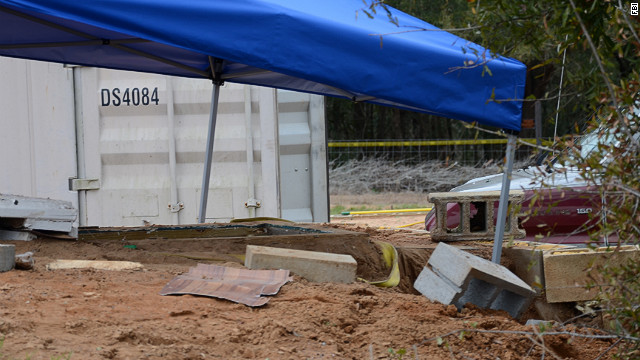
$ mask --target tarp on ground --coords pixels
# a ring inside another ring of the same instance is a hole
[[[384,10],[370,18],[363,11],[364,3],[360,0],[111,0],[89,1],[49,0],[0,0],[0,55],[72,64],[191,77],[200,77],[314,93],[382,104],[518,131],[521,125],[521,101],[524,91],[526,67],[516,60],[493,56],[483,48],[394,9],[389,8],[399,27],[392,23]],[[213,75],[211,58],[218,59],[218,73]]]

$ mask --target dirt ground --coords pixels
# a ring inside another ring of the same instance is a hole
[[[427,235],[418,231],[378,228],[393,227],[391,220],[407,225],[425,214],[382,219],[358,218],[335,220],[330,226],[369,234],[369,240],[318,243],[312,239],[302,247],[354,254],[359,262],[358,275],[373,280],[387,273],[372,240],[386,241],[397,246],[403,280],[397,288],[381,288],[361,282],[351,284],[311,283],[295,275],[264,307],[254,308],[219,299],[194,296],[159,296],[160,290],[172,279],[200,262],[237,267],[242,265],[238,255],[242,250],[242,243],[224,248],[219,242],[170,240],[139,240],[136,249],[123,247],[131,242],[114,239],[71,241],[40,238],[29,242],[2,242],[15,244],[17,253],[35,251],[36,267],[32,270],[16,270],[0,273],[0,339],[4,339],[0,351],[0,359],[396,359],[581,359],[612,358],[613,354],[606,351],[615,341],[590,337],[599,331],[566,323],[548,331],[564,332],[558,335],[536,336],[540,329],[523,325],[526,318],[536,318],[529,310],[519,322],[503,312],[479,309],[469,305],[460,312],[454,307],[431,302],[411,289],[412,282],[436,245]],[[85,269],[63,270],[47,270],[45,265],[57,259],[122,260],[142,262],[144,269],[136,271],[108,271]],[[490,257],[491,245],[481,243],[468,243],[464,248],[483,257]]]

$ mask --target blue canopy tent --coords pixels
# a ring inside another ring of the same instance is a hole
[[[224,81],[273,87],[387,105],[502,128],[514,134],[520,130],[522,101],[491,101],[491,99],[523,99],[526,67],[516,60],[493,56],[483,48],[394,9],[389,9],[400,27],[390,22],[386,13],[369,17],[361,10],[363,3],[359,0],[154,0],[112,0],[90,1],[46,0],[0,0],[0,55],[63,63],[209,79],[213,82],[212,103],[202,188],[199,220],[204,223],[215,127],[219,88]],[[506,215],[506,195],[500,202],[498,229],[503,229]],[[510,135],[507,160],[512,158],[516,135]]]

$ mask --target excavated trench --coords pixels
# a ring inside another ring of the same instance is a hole
[[[369,234],[313,224],[297,224],[281,222],[261,223],[241,223],[174,226],[159,226],[104,228],[82,228],[79,233],[79,241],[97,246],[103,250],[102,258],[109,260],[123,260],[154,264],[194,264],[198,262],[211,263],[222,263],[231,262],[243,264],[246,245],[255,245],[351,255],[358,263],[356,276],[367,281],[384,281],[389,277],[391,269],[383,258],[381,246],[370,238]],[[417,293],[413,288],[413,283],[431,254],[433,249],[397,247],[397,261],[401,276],[397,289],[406,293]]]

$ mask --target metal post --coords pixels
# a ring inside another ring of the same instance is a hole
[[[75,118],[76,152],[77,172],[76,177],[79,179],[86,179],[86,173],[85,141],[84,136],[83,106],[82,78],[82,68],[74,67],[72,69],[73,78]],[[87,225],[87,190],[78,190],[78,226],[82,227]]]
[[[499,264],[500,262],[507,215],[510,185],[514,159],[516,140],[516,135],[509,134],[508,139],[506,153],[506,168],[503,174],[502,184],[498,212],[498,216],[496,226],[492,258],[492,262]]]
[[[210,111],[209,128],[207,140],[207,148],[205,156],[205,160],[201,192],[199,215],[199,223],[205,223],[210,176],[212,161],[214,140],[218,106],[219,93],[221,84],[219,82],[215,82],[212,92],[212,97]]]
[[[175,129],[174,114],[173,79],[172,77],[167,77],[166,80],[167,106],[167,123],[169,134],[169,142],[168,140],[169,148],[169,164],[170,186],[170,200],[169,209],[171,213],[172,221],[173,225],[180,225],[179,216],[180,207],[178,199],[178,190],[176,166],[176,148]]]

